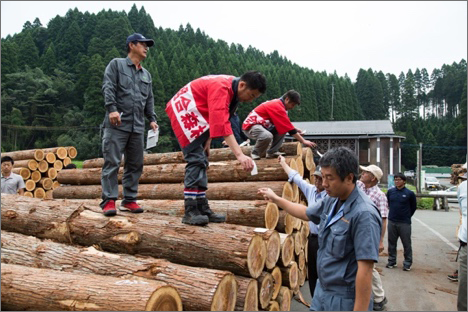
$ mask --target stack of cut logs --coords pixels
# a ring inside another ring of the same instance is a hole
[[[14,161],[13,172],[22,176],[25,182],[25,197],[45,198],[49,199],[53,198],[53,191],[61,185],[57,180],[57,175],[60,170],[72,162],[71,160],[77,156],[77,151],[75,147],[56,147],[43,149],[25,150],[3,153],[2,156],[10,156]]]
[[[309,231],[308,223],[295,218],[262,199],[256,192],[259,187],[269,187],[291,201],[300,202],[304,199],[298,188],[287,181],[287,176],[276,159],[263,159],[256,161],[258,174],[253,176],[242,170],[229,149],[212,149],[210,157],[208,198],[213,212],[226,215],[226,223],[211,223],[203,227],[186,225],[180,222],[184,212],[183,193],[184,163],[182,153],[151,154],[145,156],[145,165],[140,181],[138,198],[145,211],[142,215],[120,212],[114,217],[105,217],[99,206],[101,191],[100,182],[102,159],[84,161],[83,169],[65,170],[58,173],[58,183],[71,184],[55,190],[53,200],[45,201],[11,195],[2,195],[2,306],[12,309],[63,310],[162,310],[258,311],[288,311],[294,295],[301,296],[299,287],[305,283],[307,272],[307,238]],[[315,168],[311,149],[303,149],[299,143],[285,143],[282,148],[288,164],[306,179]],[[252,147],[243,147],[243,152],[249,156]],[[119,182],[122,176],[122,167],[119,173]],[[122,198],[121,187],[118,198]]]

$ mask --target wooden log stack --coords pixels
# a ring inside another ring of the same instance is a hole
[[[243,172],[228,149],[211,150],[207,197],[213,211],[226,216],[226,223],[210,223],[205,227],[190,226],[180,223],[184,213],[183,192],[184,157],[179,153],[146,155],[144,172],[140,181],[138,198],[145,211],[142,215],[120,212],[117,216],[110,218],[104,216],[99,206],[101,192],[100,173],[101,159],[85,161],[83,169],[59,171],[56,183],[71,184],[55,189],[53,201],[2,194],[1,220],[2,224],[2,274],[9,274],[12,278],[2,279],[2,290],[8,294],[2,297],[2,305],[18,309],[27,309],[32,306],[38,310],[54,309],[59,310],[142,310],[146,309],[231,311],[290,310],[291,300],[306,280],[308,224],[286,213],[273,204],[265,201],[256,193],[259,187],[270,187],[278,194],[297,203],[303,197],[297,187],[287,181],[287,177],[276,159],[257,160],[258,176]],[[297,143],[284,143],[283,148],[288,164],[306,179],[315,167],[310,150],[304,149]],[[107,283],[137,285],[144,282],[148,291],[140,293],[137,301],[125,298],[134,296],[131,290],[117,302],[122,305],[113,305],[113,297],[121,294],[120,288],[107,288]],[[62,277],[61,272],[68,272],[64,283],[76,284],[71,288],[74,294],[66,297],[52,281]],[[28,304],[25,298],[31,287],[41,287],[45,292]],[[97,298],[88,294],[93,291],[104,294],[108,298]],[[37,185],[47,185],[51,183],[41,175]],[[249,156],[252,147],[244,147],[243,152]],[[86,281],[91,279],[100,281],[86,286]],[[53,151],[43,151],[44,159]],[[21,284],[31,284],[21,288]]]
[[[66,147],[57,147],[42,149],[26,150],[2,153],[2,156],[10,156],[14,161],[13,172],[22,176],[25,183],[25,196],[30,197],[52,199],[54,190],[58,188],[60,184],[57,180],[57,173],[61,171],[66,166],[71,163],[71,159],[73,159],[77,156],[77,152],[76,148],[72,146]]]

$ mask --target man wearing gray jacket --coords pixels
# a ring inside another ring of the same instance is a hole
[[[105,71],[102,90],[104,95],[106,112],[103,125],[104,131],[102,142],[104,162],[101,179],[102,189],[102,201],[100,205],[105,216],[116,216],[115,202],[118,196],[118,173],[123,153],[125,159],[124,172],[122,181],[124,198],[118,210],[129,211],[135,213],[143,212],[142,208],[136,203],[138,188],[138,182],[143,169],[143,161],[145,122],[144,117],[148,119],[151,128],[155,131],[158,127],[154,110],[154,102],[151,76],[149,72],[141,66],[141,62],[146,58],[148,48],[154,45],[154,40],[146,38],[140,34],[134,33],[128,37],[126,42],[128,56],[124,58],[114,58],[108,65]]]

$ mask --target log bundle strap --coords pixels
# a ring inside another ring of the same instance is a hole
[[[81,273],[91,273],[117,277],[137,276],[162,282],[175,287],[179,292],[183,302],[185,310],[200,311],[228,311],[233,310],[236,303],[237,288],[236,279],[231,272],[179,265],[165,260],[149,257],[135,256],[124,254],[115,254],[99,251],[92,247],[81,247],[68,245],[11,232],[1,231],[2,252],[1,256],[2,262],[33,267],[40,263],[41,268],[60,270],[66,267],[68,272]]]
[[[2,206],[1,213],[2,229],[43,238],[49,238],[61,242],[74,243],[86,246],[97,244],[104,250],[108,251],[159,257],[182,264],[216,269],[227,270],[239,275],[256,278],[260,275],[264,267],[267,253],[262,235],[270,235],[269,231],[262,234],[256,233],[252,227],[227,224],[210,224],[204,227],[188,227],[180,222],[180,218],[162,216],[155,218],[149,214],[133,215],[129,214],[108,218],[81,205],[68,203],[62,200],[45,201],[12,195],[1,194]]]
[[[130,278],[122,279],[94,274],[81,274],[9,264],[2,263],[1,268],[2,277],[1,282],[1,300],[2,308],[9,310],[35,310],[50,311],[73,310],[116,311],[182,311],[182,301],[176,289],[162,282],[138,278]]]

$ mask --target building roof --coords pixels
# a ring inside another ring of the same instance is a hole
[[[306,122],[293,122],[294,126],[302,130],[306,130],[305,136],[331,136],[340,135],[340,136],[347,135],[355,136],[368,135],[386,135],[393,136],[395,135],[390,120],[356,120],[352,121],[328,121]]]

